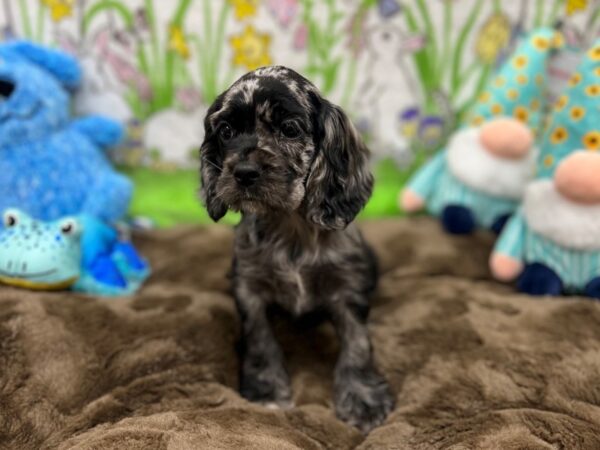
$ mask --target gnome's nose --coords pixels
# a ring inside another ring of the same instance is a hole
[[[534,140],[534,136],[530,129],[519,121],[512,118],[505,117],[492,120],[484,124],[480,130],[480,140],[483,146],[491,153],[496,156],[509,159],[519,159],[525,156],[532,147]]]
[[[575,202],[586,204],[593,204],[600,203],[600,154],[593,153],[581,150],[573,153],[559,164],[554,175],[554,182],[557,190],[565,197]]]

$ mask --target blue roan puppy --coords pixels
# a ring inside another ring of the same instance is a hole
[[[368,150],[342,110],[321,97],[314,85],[297,73],[285,67],[276,66],[259,69],[244,76],[218,97],[208,111],[205,121],[205,140],[201,148],[201,171],[202,195],[210,215],[216,222],[230,209],[241,212],[242,218],[236,230],[233,269],[233,288],[243,327],[243,356],[240,392],[248,399],[282,406],[291,404],[292,395],[281,349],[274,337],[267,318],[267,307],[275,303],[298,317],[315,310],[325,313],[332,321],[338,333],[341,348],[334,375],[334,399],[337,416],[365,432],[381,423],[393,408],[394,398],[385,380],[375,368],[366,322],[369,309],[369,295],[376,285],[376,260],[352,221],[371,195],[373,180],[368,163]]]

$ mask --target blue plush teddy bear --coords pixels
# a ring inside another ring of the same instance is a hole
[[[111,294],[120,288],[127,293],[127,280],[113,260],[111,253],[117,248],[131,256],[131,265],[143,272],[147,269],[131,245],[114,238],[110,246],[104,237],[108,234],[116,236],[112,227],[126,213],[132,194],[132,184],[127,178],[115,172],[103,151],[119,142],[123,133],[122,127],[111,120],[99,117],[88,117],[72,120],[70,116],[70,96],[68,90],[76,88],[81,78],[80,68],[76,60],[64,53],[27,42],[16,41],[0,45],[0,212],[9,208],[18,208],[36,219],[53,221],[65,216],[85,216],[89,224],[82,237],[83,261],[88,265],[87,269],[98,281],[98,293],[102,293],[104,285]]]

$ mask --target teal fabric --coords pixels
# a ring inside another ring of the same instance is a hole
[[[567,292],[582,292],[588,283],[596,277],[600,276],[600,251],[580,251],[563,247],[534,232],[529,228],[521,211],[519,211],[509,221],[496,244],[495,251],[522,261],[526,264],[537,262],[543,264],[552,269],[559,275]]]
[[[498,217],[512,213],[518,206],[518,202],[513,200],[488,195],[470,188],[454,177],[446,167],[446,152],[444,151],[435,156],[409,183],[409,189],[417,194],[426,201],[426,209],[431,215],[439,217],[445,207],[449,205],[460,205],[468,208],[473,212],[477,226],[485,228],[490,228]]]
[[[550,178],[554,173],[558,164],[566,157],[576,150],[600,151],[600,40],[597,40],[592,48],[587,51],[578,67],[573,74],[568,87],[558,99],[543,137],[537,173],[537,178]]]

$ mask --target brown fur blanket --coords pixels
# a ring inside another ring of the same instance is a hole
[[[385,424],[365,436],[335,419],[331,409],[332,370],[337,350],[333,329],[327,323],[307,331],[283,319],[276,321],[276,333],[283,344],[293,384],[295,407],[289,410],[271,410],[246,402],[237,394],[238,370],[236,347],[239,325],[225,275],[229,266],[232,231],[226,227],[183,228],[154,232],[139,239],[139,244],[154,266],[154,277],[137,297],[129,299],[98,299],[64,293],[33,293],[0,287],[0,448],[15,449],[323,449],[427,449],[431,448],[566,449],[600,449],[600,303],[578,298],[531,299],[489,280],[486,257],[493,239],[486,235],[464,238],[447,237],[431,219],[391,220],[362,224],[379,255],[383,272],[369,321],[378,363],[397,393],[397,407]]]

